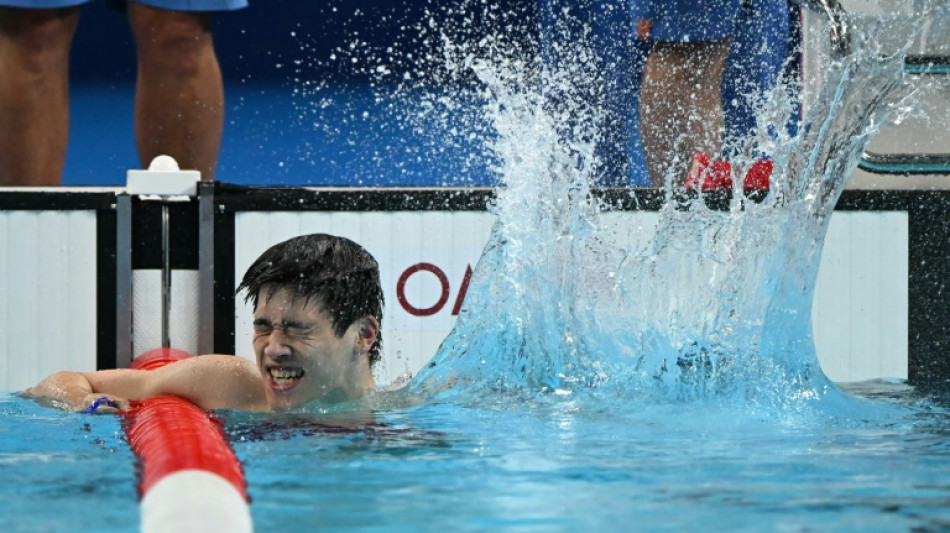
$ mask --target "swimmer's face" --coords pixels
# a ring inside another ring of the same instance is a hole
[[[371,383],[367,352],[372,343],[366,344],[366,335],[361,335],[361,320],[355,321],[342,336],[337,336],[330,319],[316,299],[297,298],[291,290],[282,288],[269,295],[267,290],[261,290],[255,312],[253,344],[268,403],[273,410],[291,409],[315,400],[326,402],[339,402],[359,397],[365,388],[367,376]]]

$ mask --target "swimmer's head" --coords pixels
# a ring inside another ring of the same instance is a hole
[[[367,315],[374,317],[381,324],[384,300],[377,261],[365,249],[349,239],[323,234],[311,234],[293,238],[275,245],[262,254],[247,270],[236,292],[245,291],[245,300],[251,302],[256,311],[262,293],[268,297],[281,289],[291,290],[295,297],[318,302],[331,320],[336,336],[342,336],[355,321]],[[380,359],[381,337],[380,333],[369,352],[370,365],[375,364]]]

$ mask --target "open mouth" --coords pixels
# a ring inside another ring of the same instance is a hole
[[[305,373],[302,369],[297,368],[277,367],[270,367],[267,369],[269,378],[270,385],[272,389],[283,392],[291,389],[297,385]]]

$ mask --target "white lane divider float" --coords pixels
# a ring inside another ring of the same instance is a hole
[[[140,494],[141,532],[146,533],[203,533],[208,532],[251,533],[253,529],[244,477],[240,464],[228,443],[220,422],[187,400],[172,396],[161,396],[134,403],[124,414],[126,434],[130,445],[140,461]],[[144,370],[150,370],[192,355],[176,349],[156,349],[137,357],[130,367]]]

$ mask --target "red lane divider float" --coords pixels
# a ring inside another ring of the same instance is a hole
[[[133,403],[131,408],[123,413],[127,438],[140,463],[141,531],[146,533],[161,532],[205,532],[216,531],[241,533],[253,530],[243,473],[239,462],[227,441],[220,422],[187,400],[172,396],[161,396]],[[156,349],[137,357],[130,367],[144,370],[151,370],[192,355],[176,349]]]

